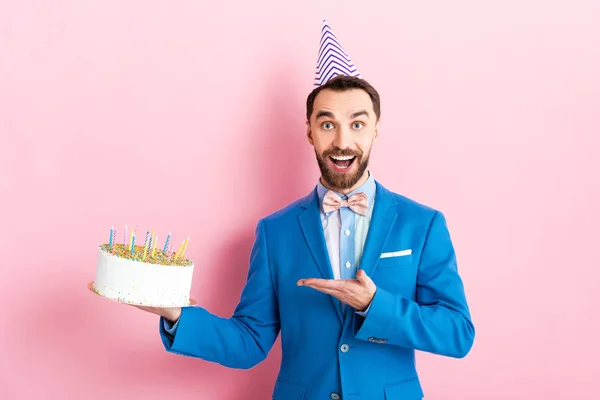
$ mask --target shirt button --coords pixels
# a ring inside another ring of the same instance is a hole
[[[351,264],[349,261],[347,262],[346,262],[345,266],[348,268],[350,268]]]
[[[344,353],[349,351],[349,346],[346,344],[342,344],[340,350],[341,348],[342,353],[343,351]]]
[[[333,393],[330,395],[331,399],[335,400],[339,400],[340,398],[339,394],[335,393]]]
[[[346,236],[350,235],[350,230],[348,229],[346,229],[344,233],[345,233]]]

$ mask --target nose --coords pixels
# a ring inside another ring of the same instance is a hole
[[[351,147],[353,139],[352,138],[352,133],[349,128],[344,126],[341,126],[337,129],[333,145],[341,149],[345,149]]]

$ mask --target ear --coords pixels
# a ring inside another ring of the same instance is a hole
[[[306,122],[307,130],[307,138],[310,144],[314,146],[314,144],[311,127],[310,126],[310,122],[308,121]]]
[[[375,133],[373,141],[377,140],[377,139],[379,135],[379,122],[378,120],[375,126]]]

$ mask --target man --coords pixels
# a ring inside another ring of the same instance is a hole
[[[474,341],[474,330],[448,229],[442,213],[388,190],[371,176],[368,165],[372,147],[378,136],[380,101],[377,91],[346,61],[335,78],[317,73],[317,86],[307,98],[307,137],[315,152],[321,174],[317,187],[304,197],[258,222],[246,284],[233,316],[227,319],[218,317],[201,307],[173,308],[141,308],[160,315],[160,333],[166,349],[173,353],[197,357],[233,368],[251,368],[265,359],[280,332],[282,336],[282,362],[273,392],[275,400],[360,399],[373,400],[422,399],[423,393],[415,366],[415,349],[452,357],[465,357]],[[332,69],[320,62],[321,72]]]

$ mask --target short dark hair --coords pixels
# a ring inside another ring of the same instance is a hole
[[[381,113],[380,106],[380,99],[379,94],[375,88],[364,79],[345,75],[338,75],[321,86],[316,88],[308,95],[306,103],[306,113],[307,121],[310,121],[310,118],[313,112],[314,104],[315,99],[320,92],[325,89],[330,89],[336,91],[344,91],[352,89],[362,89],[369,95],[373,104],[373,108],[378,121]]]

